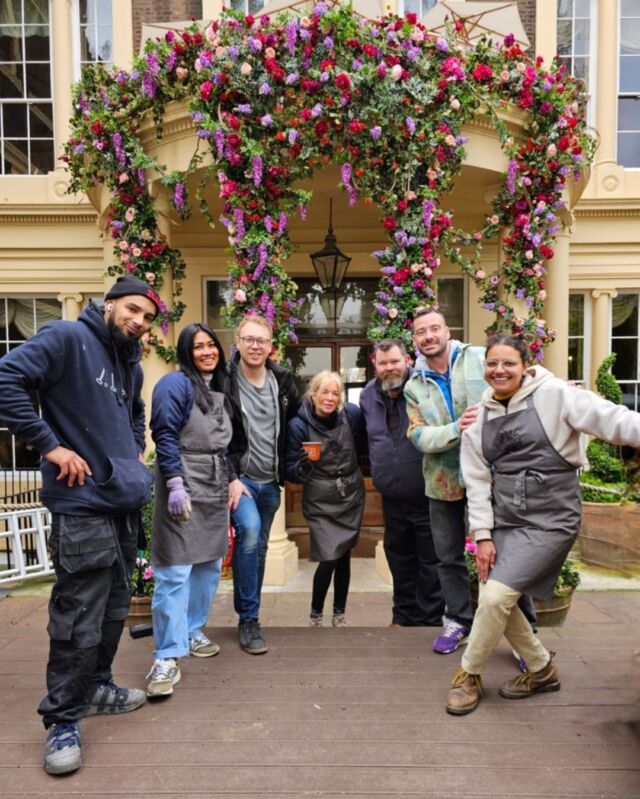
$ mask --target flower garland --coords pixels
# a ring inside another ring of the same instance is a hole
[[[437,302],[436,272],[443,259],[459,264],[479,286],[484,306],[497,314],[493,329],[509,329],[526,337],[537,353],[553,337],[543,318],[545,262],[553,256],[552,244],[566,180],[578,176],[591,157],[594,143],[586,133],[582,87],[555,67],[545,71],[539,59],[534,65],[508,35],[501,47],[483,41],[474,49],[463,48],[454,35],[432,37],[413,14],[370,21],[353,16],[350,8],[317,4],[308,18],[281,13],[275,21],[227,12],[203,31],[195,27],[148,44],[131,72],[90,68],[75,91],[72,135],[64,154],[72,176],[70,191],[88,191],[103,182],[113,195],[109,225],[116,257],[110,273],[132,272],[158,289],[169,273],[173,279],[174,305],[162,311],[161,328],[180,317],[185,308],[179,300],[185,267],[179,253],[162,236],[147,185],[150,171],[160,175],[174,209],[186,219],[191,212],[186,185],[200,169],[196,199],[212,224],[201,189],[210,181],[217,181],[223,203],[221,221],[227,231],[233,257],[228,268],[232,299],[225,313],[230,325],[247,313],[262,313],[274,326],[274,347],[280,354],[296,337],[297,288],[283,267],[293,247],[288,230],[292,213],[305,217],[311,194],[296,187],[332,160],[341,164],[341,183],[352,205],[358,200],[378,206],[389,244],[375,254],[383,272],[369,335],[409,337],[414,307]],[[453,213],[444,204],[465,159],[463,125],[482,112],[491,115],[509,160],[509,170],[483,229],[467,233],[455,228]],[[165,106],[170,101],[187,101],[198,137],[189,169],[172,173],[143,151],[138,135],[141,124],[153,113],[159,139]],[[487,276],[477,266],[483,240],[502,234],[504,262]],[[527,111],[526,142],[515,142],[497,113],[505,103]],[[152,342],[167,360],[174,356],[157,336]],[[204,149],[211,153],[213,165],[201,170]],[[515,312],[520,300],[527,314]]]

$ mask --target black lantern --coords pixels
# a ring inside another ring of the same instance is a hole
[[[323,289],[337,292],[343,281],[351,259],[339,250],[332,226],[332,198],[329,202],[329,225],[323,248],[319,251],[310,255],[315,272]]]

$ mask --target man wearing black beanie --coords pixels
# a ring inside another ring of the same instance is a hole
[[[145,700],[144,690],[116,687],[111,669],[128,611],[131,573],[135,564],[140,507],[148,500],[152,478],[141,457],[145,447],[144,405],[140,393],[142,382],[140,339],[162,309],[158,295],[144,282],[130,275],[120,277],[106,295],[104,307],[89,303],[76,322],[57,321],[43,327],[31,338],[0,359],[0,417],[17,437],[42,454],[42,500],[53,514],[49,546],[56,576],[49,606],[50,649],[47,670],[47,695],[38,710],[48,731],[43,767],[49,774],[65,774],[82,766],[78,721],[86,715],[122,713],[137,709]],[[37,414],[28,392],[36,391],[42,415]]]

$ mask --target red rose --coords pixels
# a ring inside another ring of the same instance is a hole
[[[351,84],[350,78],[347,74],[343,72],[344,73],[339,73],[336,77],[336,86],[342,90],[346,90],[350,88]]]
[[[329,127],[327,122],[323,120],[316,122],[314,130],[319,139],[327,133]]]
[[[414,25],[417,23],[417,15],[414,13],[408,13],[404,16],[409,24]]]
[[[570,139],[568,135],[564,135],[559,138],[557,146],[560,151],[566,151],[570,145]]]
[[[97,136],[100,136],[104,130],[102,125],[100,121],[95,121],[95,122],[91,124],[91,129],[93,133]]]
[[[199,97],[203,100],[210,100],[213,91],[214,85],[212,81],[205,81],[200,87]]]
[[[411,276],[411,271],[409,267],[404,267],[397,270],[390,278],[391,282],[395,285],[402,285],[408,281]]]
[[[383,220],[383,225],[386,230],[391,232],[395,230],[397,226],[396,220],[392,217],[385,217]]]
[[[349,123],[347,127],[349,132],[353,134],[358,134],[364,131],[367,126],[359,120],[354,120]]]
[[[493,76],[493,72],[492,68],[485,64],[479,64],[472,70],[472,77],[479,82],[492,80]]]

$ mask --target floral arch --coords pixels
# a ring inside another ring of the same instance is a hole
[[[161,234],[148,185],[149,175],[158,173],[170,192],[172,207],[186,220],[195,201],[213,226],[201,189],[217,180],[223,202],[222,224],[226,227],[232,254],[228,272],[233,298],[225,314],[230,325],[247,312],[263,313],[273,324],[277,351],[296,339],[296,286],[284,269],[292,245],[287,228],[291,214],[305,215],[310,193],[297,187],[330,160],[341,164],[341,183],[351,201],[377,205],[389,245],[375,254],[382,271],[370,336],[408,338],[415,306],[434,302],[437,269],[443,259],[458,264],[479,287],[483,306],[496,314],[491,329],[509,330],[525,336],[538,356],[554,335],[543,320],[545,274],[569,180],[578,179],[594,152],[585,124],[585,97],[582,86],[554,65],[545,70],[540,58],[533,64],[509,35],[499,46],[487,40],[470,49],[451,31],[446,37],[430,35],[414,15],[388,16],[372,21],[355,16],[349,6],[328,7],[319,2],[307,18],[283,13],[275,19],[226,13],[203,30],[195,24],[185,32],[168,32],[161,41],[150,41],[130,72],[97,66],[75,87],[72,132],[63,157],[71,174],[70,191],[89,191],[103,183],[112,196],[108,225],[115,251],[109,274],[131,272],[158,288],[168,276],[173,279],[173,304],[162,312],[161,328],[180,318],[185,308],[180,299],[186,264]],[[490,116],[508,160],[508,169],[482,230],[463,231],[443,205],[465,158],[463,126],[480,113]],[[161,139],[163,115],[171,101],[187,102],[198,136],[188,168],[173,172],[146,153],[138,133],[151,114]],[[489,275],[477,267],[483,242],[501,235],[501,264]],[[515,138],[499,114],[508,105],[526,113],[525,137]],[[163,358],[174,357],[158,332],[153,341]],[[187,196],[187,181],[197,173],[199,178],[193,199]]]

